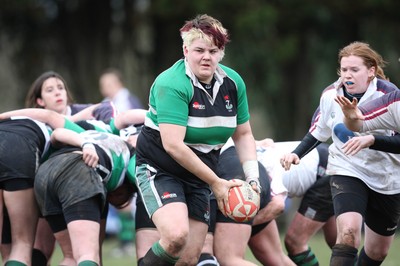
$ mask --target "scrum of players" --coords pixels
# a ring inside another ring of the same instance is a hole
[[[353,42],[339,51],[339,78],[323,91],[309,130],[301,141],[274,142],[270,137],[256,142],[251,132],[247,105],[233,106],[235,102],[246,103],[241,77],[231,69],[219,64],[227,38],[226,31],[218,21],[208,15],[201,15],[186,22],[180,31],[183,40],[185,60],[180,60],[155,80],[150,91],[149,110],[135,108],[119,112],[112,101],[84,105],[73,103],[66,81],[56,72],[46,72],[34,82],[28,95],[26,108],[0,113],[1,170],[0,186],[2,239],[0,249],[4,265],[49,265],[57,241],[64,257],[58,265],[102,266],[102,246],[109,207],[122,208],[130,203],[135,195],[136,257],[138,265],[258,265],[246,259],[246,249],[250,249],[261,265],[320,265],[308,242],[319,230],[323,232],[327,244],[332,251],[329,265],[380,265],[388,254],[400,214],[400,183],[394,175],[395,165],[400,162],[397,143],[399,127],[396,123],[398,88],[387,80],[382,71],[382,59],[367,43]],[[239,185],[231,180],[239,178],[248,183],[261,198],[258,214],[252,220],[234,221],[223,207],[227,202],[229,189]],[[285,210],[289,198],[301,198],[298,209],[285,232],[280,232],[276,220]],[[208,63],[199,67],[196,63],[196,57]],[[208,101],[224,107],[215,111]],[[216,27],[214,32],[202,31],[209,26]],[[211,74],[203,69],[216,65]],[[282,249],[281,234],[286,251]],[[232,94],[232,88],[241,92]],[[363,235],[363,247],[359,250]]]

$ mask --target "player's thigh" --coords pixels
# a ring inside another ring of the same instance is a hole
[[[331,218],[329,218],[322,228],[323,230],[325,240],[329,247],[331,248],[335,245],[337,236],[336,219],[333,215]]]
[[[312,236],[324,225],[324,223],[316,221],[313,220],[304,216],[297,212],[294,217],[287,230],[286,236],[292,238],[296,238],[300,242],[302,242],[307,243]]]
[[[33,188],[23,190],[15,191],[4,191],[4,201],[7,208],[10,220],[11,225],[11,229],[13,241],[23,239],[29,241],[33,241],[36,228],[37,221],[39,213],[36,205],[34,195]]]
[[[280,238],[278,227],[276,222],[277,221],[273,220],[256,234],[252,235],[248,243],[249,246],[254,253],[263,254],[261,253],[272,254],[277,254],[282,251],[281,243]]]
[[[251,234],[251,227],[249,224],[227,223],[217,223],[215,232],[214,237],[214,251],[217,257],[232,256],[237,256],[244,257],[246,250],[247,244]]]
[[[372,230],[366,225],[365,226],[365,234],[364,247],[367,254],[368,255],[375,260],[383,260],[386,256],[388,253],[391,245],[394,239],[394,235],[387,236],[381,235],[377,233]]]
[[[157,209],[153,214],[152,219],[158,230],[160,234],[161,238],[169,239],[182,236],[187,236],[189,232],[189,222],[187,204],[180,202],[174,202],[165,205],[161,208]],[[172,227],[175,230],[171,230]]]
[[[99,255],[99,243],[100,225],[98,222],[87,220],[74,220],[68,224],[68,231],[70,236],[72,248],[73,249],[74,257],[77,258],[88,255],[94,258],[98,259]]]

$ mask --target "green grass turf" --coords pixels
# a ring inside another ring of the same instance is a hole
[[[136,266],[136,259],[134,255],[118,257],[112,256],[112,251],[117,245],[117,241],[110,239],[106,240],[103,246],[103,266]],[[314,236],[310,242],[310,246],[318,258],[321,266],[329,265],[330,251],[324,241],[322,234],[318,234]],[[400,265],[400,238],[396,237],[389,252],[389,254],[382,266],[396,266]],[[52,261],[51,265],[59,265],[57,264],[61,259],[61,254],[59,248],[57,247],[54,255]],[[246,257],[249,260],[254,262],[259,265],[262,265],[256,261],[250,251],[248,251]]]

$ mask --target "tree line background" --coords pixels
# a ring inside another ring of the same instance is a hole
[[[179,35],[179,30],[183,23],[201,13],[206,13],[219,19],[230,33],[231,41],[226,48],[226,54],[222,63],[235,69],[241,74],[247,85],[253,130],[256,138],[271,137],[280,141],[301,139],[308,129],[311,117],[318,104],[321,91],[328,85],[337,79],[338,50],[353,41],[367,41],[388,63],[385,72],[392,82],[400,86],[400,15],[400,0],[355,0],[351,1],[297,0],[249,0],[243,1],[219,0],[0,0],[0,112],[23,107],[25,96],[32,82],[44,71],[53,70],[60,73],[67,81],[77,103],[101,101],[98,83],[99,74],[107,67],[116,67],[123,72],[126,86],[146,104],[150,86],[157,75],[182,57],[182,42]]]

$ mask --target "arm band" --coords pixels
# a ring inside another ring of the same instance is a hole
[[[374,135],[375,140],[373,145],[372,145],[368,148],[372,149],[391,153],[400,154],[400,134],[395,134],[397,135],[391,136]]]
[[[291,152],[294,153],[301,159],[302,158],[322,142],[316,139],[312,134],[308,132],[302,140],[301,142],[295,149],[295,150]]]

